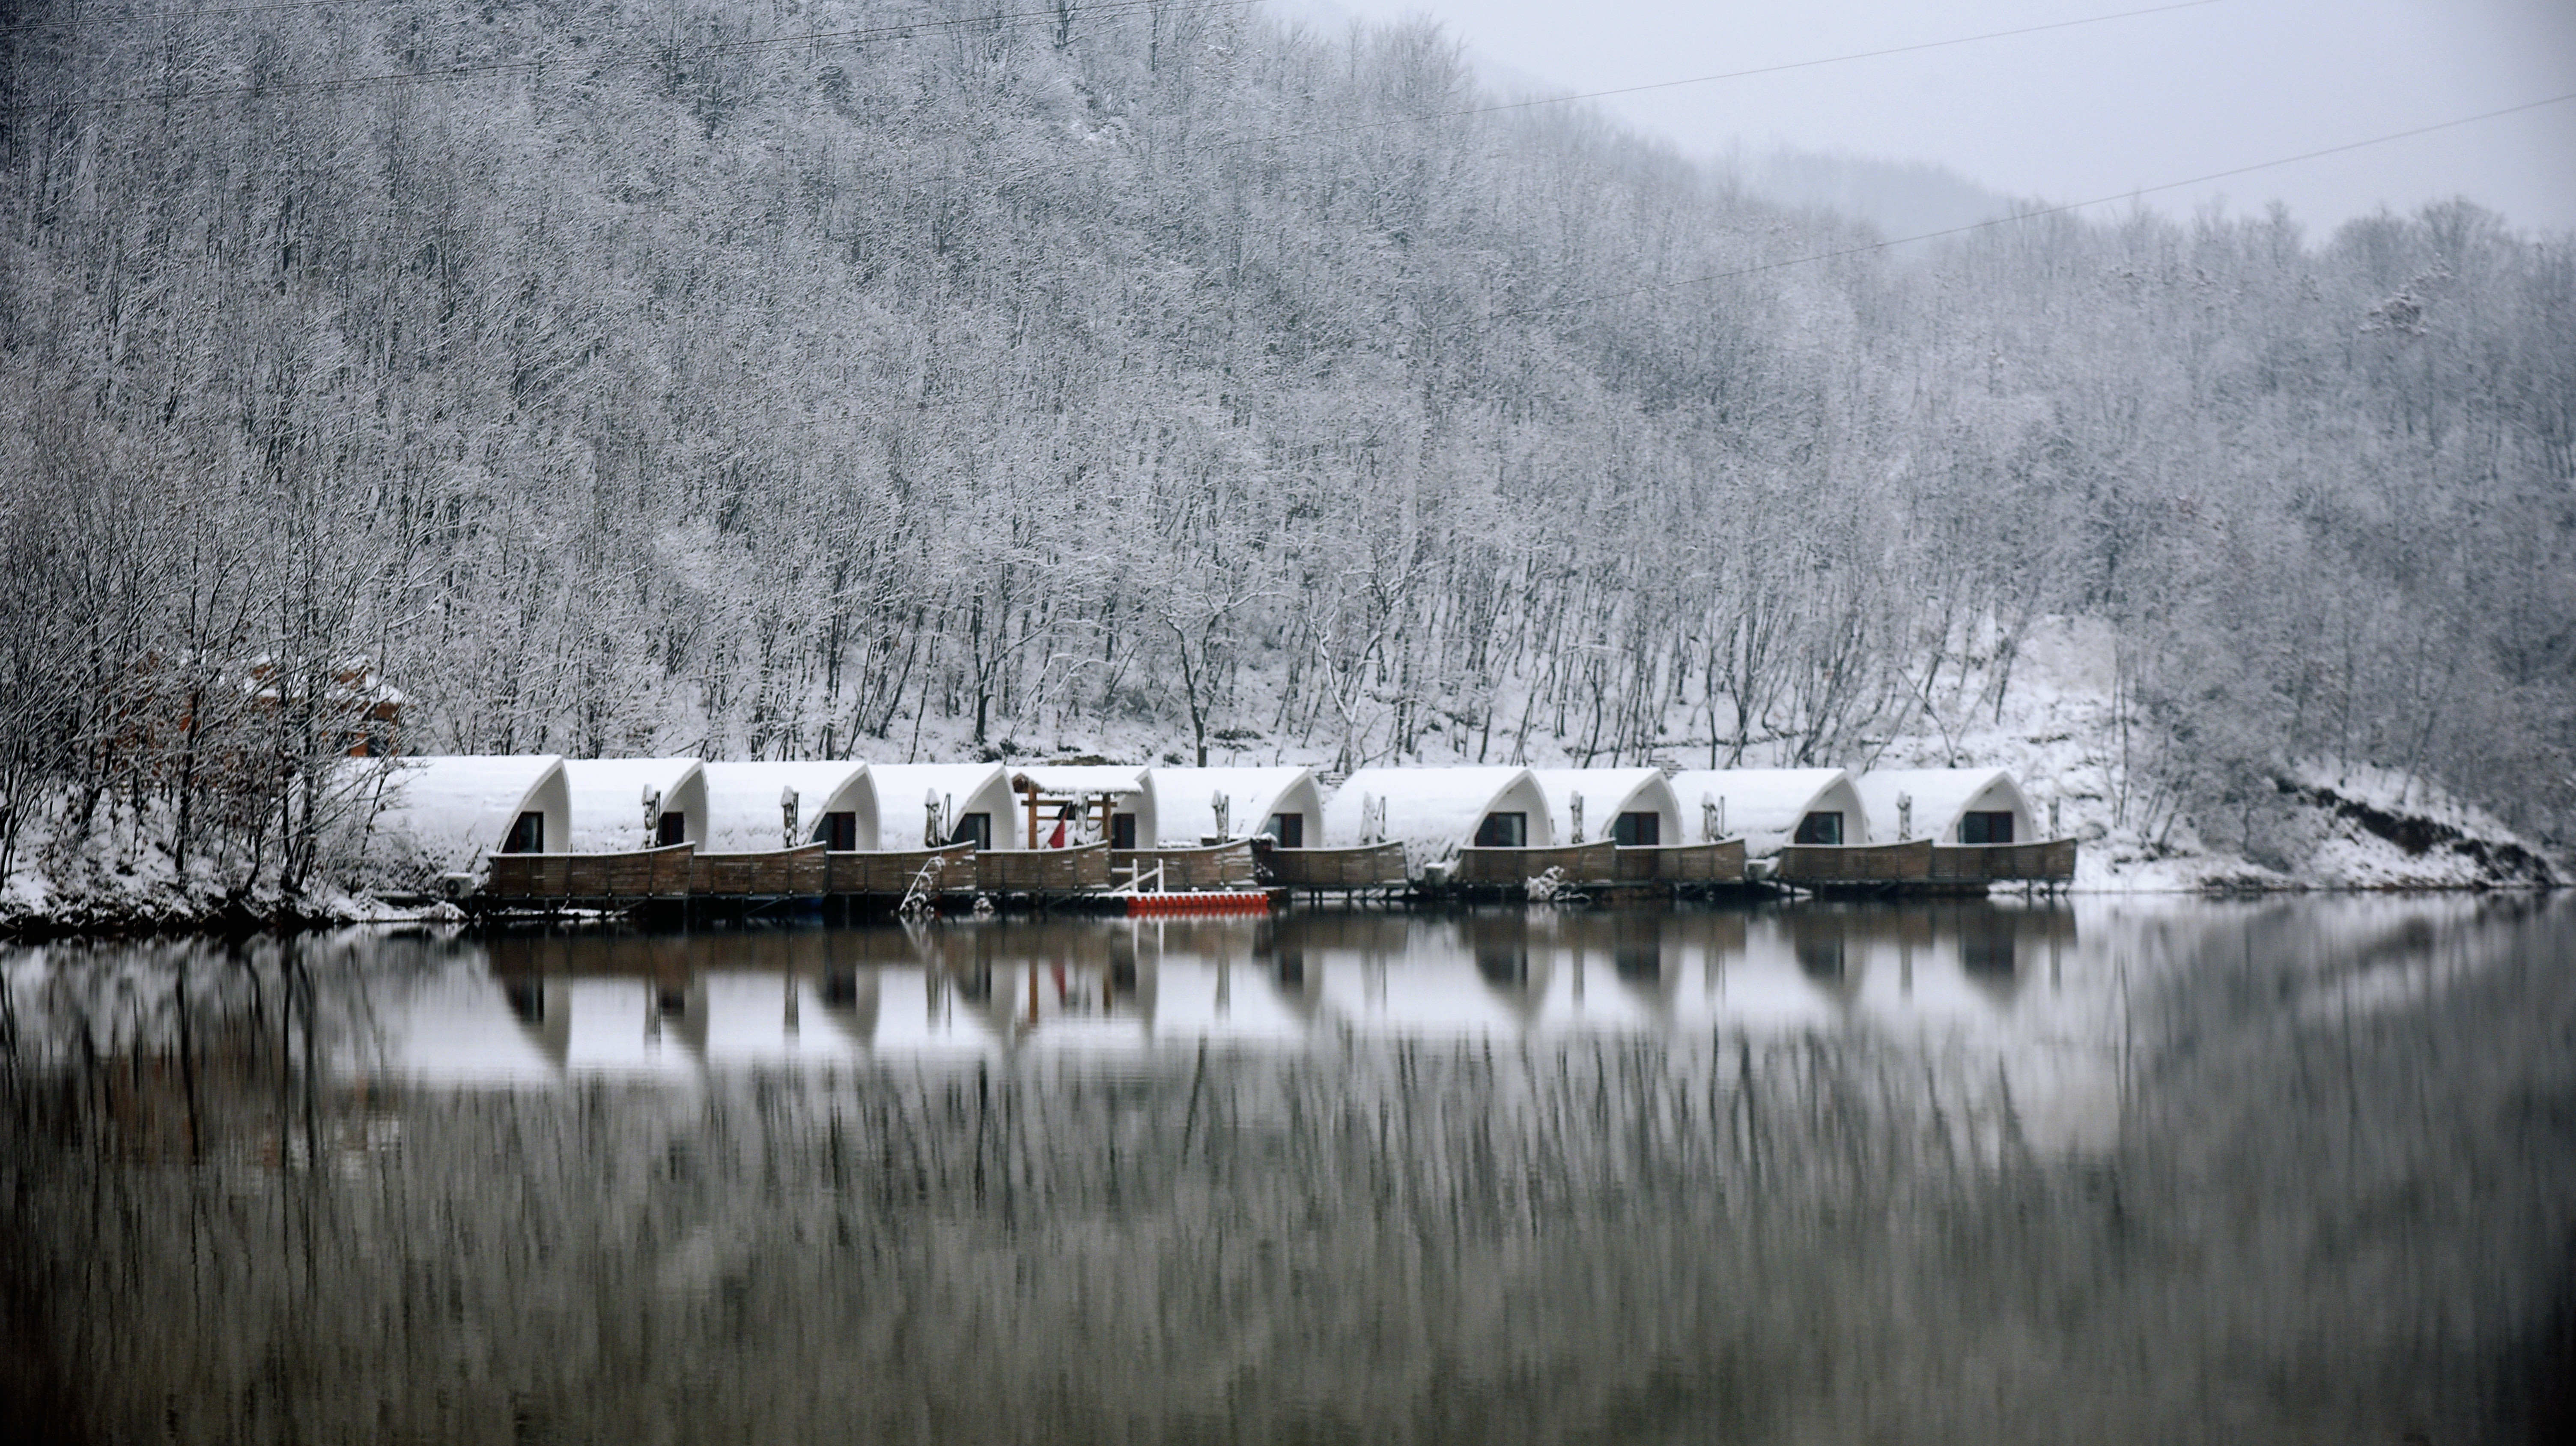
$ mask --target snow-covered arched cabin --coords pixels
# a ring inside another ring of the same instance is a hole
[[[1324,835],[1324,809],[1319,788],[1310,768],[1281,766],[1220,768],[1156,767],[1147,772],[1160,843],[1164,847],[1189,847],[1207,839],[1239,839],[1267,833],[1282,849],[1320,846]],[[1220,824],[1216,800],[1225,799],[1224,817]]]
[[[1154,847],[1160,838],[1155,797],[1146,768],[1117,765],[1038,765],[1025,765],[1012,771],[1011,785],[1020,802],[1021,844],[1034,849],[1050,838],[1061,810],[1087,799],[1091,802],[1085,816],[1097,824],[1113,849],[1128,850]],[[1028,804],[1033,796],[1037,804],[1033,814]]]
[[[1555,838],[1566,845],[1608,839],[1620,846],[1655,846],[1686,842],[1677,797],[1660,770],[1652,768],[1566,768],[1531,770],[1545,798]],[[1584,810],[1579,829],[1573,817],[1574,799],[1580,795]]]
[[[880,818],[873,783],[865,763],[846,761],[734,761],[703,764],[707,798],[707,846],[724,852],[759,852],[819,842],[836,851],[876,849]],[[792,816],[786,799],[791,790],[795,798]]]
[[[570,825],[562,851],[589,853],[622,852],[705,840],[707,795],[701,763],[689,758],[565,760],[564,769],[569,801]]]
[[[1546,799],[1529,769],[1516,767],[1473,766],[1448,768],[1370,767],[1353,774],[1326,803],[1326,841],[1337,848],[1387,841],[1404,844],[1410,868],[1419,873],[1426,865],[1445,861],[1464,847],[1549,847],[1556,841]]]
[[[879,813],[876,848],[906,850],[971,842],[981,851],[1023,848],[1007,772],[999,763],[964,764],[872,764],[869,771]],[[942,837],[932,841],[930,799],[937,799]]]
[[[1861,776],[1855,785],[1879,837],[1899,841],[1925,838],[1942,845],[2031,843],[2041,841],[2042,832],[2026,796],[2006,771],[1999,768],[1874,770]]]
[[[1743,837],[1748,858],[1768,858],[1790,844],[1855,845],[1871,843],[1873,835],[1867,810],[1847,771],[1834,768],[1687,770],[1669,780],[1694,838],[1713,828],[1722,836]]]
[[[493,853],[538,853],[565,847],[572,831],[564,761],[557,755],[423,755],[349,765],[368,774],[360,782],[371,811],[365,854],[393,873],[418,876],[474,872]]]

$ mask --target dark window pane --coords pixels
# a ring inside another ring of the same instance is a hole
[[[1131,813],[1114,813],[1111,819],[1110,838],[1111,848],[1119,850],[1132,850],[1138,847],[1137,842],[1136,816]]]
[[[950,839],[950,844],[973,843],[979,851],[991,849],[991,817],[986,812],[970,812],[960,816]]]
[[[1963,817],[1961,828],[1961,842],[1965,844],[2008,844],[2014,842],[2014,815],[2008,811],[1994,812],[1970,812]]]
[[[1299,848],[1303,846],[1303,815],[1298,813],[1272,815],[1264,828],[1275,840],[1279,847],[1290,848]]]
[[[1526,815],[1518,812],[1496,812],[1485,817],[1474,838],[1474,847],[1524,847],[1526,838]]]
[[[655,841],[657,846],[675,845],[686,841],[685,814],[678,812],[665,812],[659,816]]]
[[[545,848],[543,813],[531,811],[519,814],[500,852],[514,854],[543,852]]]
[[[1613,823],[1612,841],[1619,846],[1660,846],[1660,817],[1657,813],[1645,811],[1622,812]]]
[[[1806,814],[1798,826],[1793,842],[1800,845],[1839,845],[1843,843],[1843,817],[1840,811],[1819,811]]]

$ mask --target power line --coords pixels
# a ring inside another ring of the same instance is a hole
[[[1881,251],[1906,244],[1943,238],[2202,184],[2361,149],[2575,101],[2576,91],[2551,97],[2175,181],[2127,190],[2116,194],[2045,207],[1913,235],[1741,267],[1677,281],[1598,294],[1498,313],[1496,319],[1538,315],[1590,304],[1683,289],[1766,272]]]
[[[2203,7],[2224,0],[2179,0],[2173,3],[2126,11],[1706,75],[1639,84],[1591,92],[1517,100],[1405,116],[1339,127],[1283,132],[1220,142],[1230,146],[1322,135],[1345,134],[1437,120],[1552,105],[1787,72],[1848,62],[1931,50]]]
[[[387,72],[251,86],[228,86],[117,97],[20,102],[0,110],[0,114],[77,113],[294,93],[331,93],[379,86],[444,83],[579,64],[577,58],[560,56],[536,60],[464,64],[433,71]],[[922,20],[699,45],[621,61],[602,62],[600,68],[638,67],[777,47],[907,40],[947,31],[976,27],[1014,28],[1028,23],[1060,23],[1069,17],[1054,7],[942,20]],[[1162,8],[1173,0],[1096,0],[1072,7],[1071,18],[1112,16]],[[1259,4],[1262,0],[1201,0],[1174,7],[1183,13],[1198,14]]]

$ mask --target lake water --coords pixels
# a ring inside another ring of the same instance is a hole
[[[2576,1292],[2576,903],[2447,897],[1428,914],[1310,911],[1261,922],[1007,921],[662,934],[364,931],[281,940],[84,943],[0,952],[6,1151],[0,1170],[0,1414],[61,1441],[1760,1441],[2538,1441],[2568,1429]]]

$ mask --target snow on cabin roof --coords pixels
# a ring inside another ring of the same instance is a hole
[[[1039,765],[1024,765],[1011,772],[1011,784],[1016,791],[1024,782],[1033,783],[1041,793],[1057,796],[1069,796],[1082,793],[1120,795],[1146,792],[1147,770],[1142,766],[1104,765]]]
[[[1288,794],[1302,783],[1312,782],[1311,768],[1276,765],[1272,767],[1158,767],[1149,771],[1157,812],[1166,834],[1187,841],[1217,833],[1214,799],[1221,792],[1229,801],[1227,836],[1246,837],[1261,830]]]
[[[1491,766],[1442,768],[1369,767],[1352,774],[1326,804],[1326,839],[1334,846],[1354,846],[1361,842],[1363,802],[1374,799],[1383,804],[1383,840],[1405,843],[1409,857],[1432,862],[1469,843],[1498,796],[1531,777],[1528,768]]]
[[[1846,770],[1835,768],[1695,770],[1676,774],[1670,781],[1690,829],[1695,829],[1704,797],[1723,800],[1725,832],[1746,840],[1749,854],[1760,858],[1788,844],[1804,816],[1816,807],[1819,798],[1838,783],[1849,780]],[[1863,836],[1856,826],[1845,833],[1855,843]]]
[[[1855,779],[1855,785],[1874,825],[1874,834],[1895,840],[1898,830],[1898,802],[1900,794],[1911,799],[1909,837],[1950,841],[1968,805],[2000,780],[2009,792],[2013,808],[2029,818],[2028,802],[2004,768],[1989,768],[1874,770]]]
[[[1585,839],[1593,841],[1608,837],[1613,821],[1643,793],[1650,793],[1664,778],[1656,768],[1555,768],[1530,770],[1546,800],[1557,839],[1570,842],[1573,836],[1572,795],[1580,793],[1585,803]],[[1660,813],[1659,798],[1646,804]]]
[[[782,848],[782,790],[793,788],[798,796],[797,830],[800,842],[811,837],[819,820],[829,810],[873,807],[872,801],[859,796],[867,790],[867,764],[852,761],[720,761],[703,764],[707,793],[707,839],[712,850],[757,851]]]
[[[640,759],[568,759],[563,763],[569,796],[571,850],[581,852],[613,852],[645,847],[642,793],[648,787],[660,793],[665,810],[687,808],[681,796],[702,779],[701,763],[691,757]],[[698,833],[703,820],[691,820],[693,834]]]
[[[382,785],[369,833],[395,851],[446,872],[466,871],[503,844],[513,824],[565,764],[559,755],[417,755],[384,760],[354,760],[347,766],[355,787],[366,791]]]
[[[980,809],[1002,815],[992,820],[996,845],[1009,848],[1011,799],[1006,772],[998,762],[959,764],[870,764],[869,773],[880,811],[879,847],[889,849],[916,848],[923,833],[925,795],[936,792],[961,815]],[[992,797],[978,800],[989,789]]]

